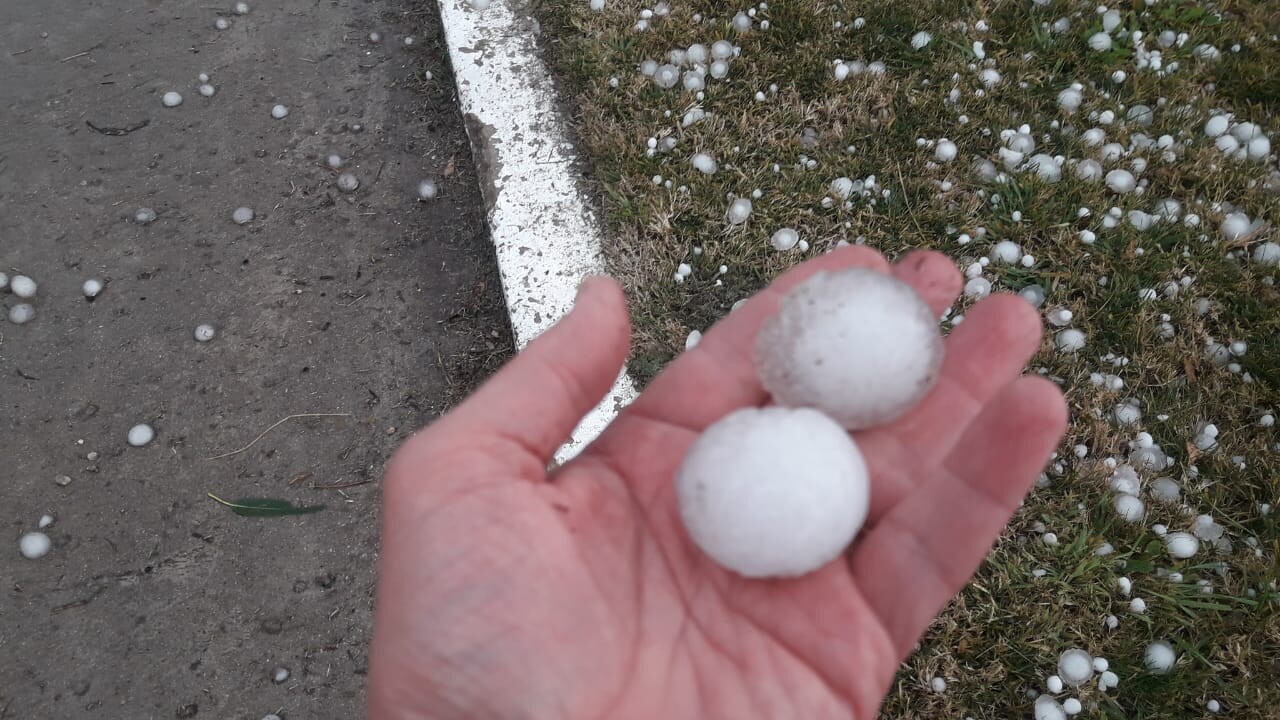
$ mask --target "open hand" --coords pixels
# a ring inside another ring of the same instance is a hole
[[[629,349],[629,322],[618,285],[602,277],[585,282],[574,310],[521,353],[462,405],[405,443],[388,468],[384,489],[384,527],[369,692],[370,718],[860,718],[874,718],[899,665],[936,614],[970,577],[1046,461],[1066,426],[1066,405],[1054,384],[1020,374],[1042,339],[1038,313],[1017,296],[996,295],[979,302],[949,336],[941,380],[928,397],[902,420],[855,434],[872,474],[871,508],[864,530],[843,558],[797,580],[746,580],[714,564],[693,545],[682,528],[673,489],[673,474],[699,431],[734,409],[768,403],[751,359],[755,333],[786,291],[818,271],[860,266],[890,272],[913,285],[937,313],[953,302],[963,281],[951,261],[937,253],[915,252],[892,267],[873,250],[850,246],[792,269],[709,331],[697,347],[680,355],[576,460],[548,471],[555,450],[612,385]]]

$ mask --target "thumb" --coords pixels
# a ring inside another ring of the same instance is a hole
[[[595,276],[583,280],[573,310],[533,341],[452,413],[452,420],[468,433],[486,433],[511,442],[536,457],[544,467],[582,419],[608,392],[618,376],[630,347],[630,325],[623,291],[611,277]]]

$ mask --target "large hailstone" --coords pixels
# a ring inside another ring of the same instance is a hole
[[[1150,643],[1146,648],[1144,654],[1144,664],[1149,671],[1155,674],[1164,674],[1169,672],[1177,662],[1177,656],[1173,648],[1168,642],[1161,640]]]
[[[868,471],[859,449],[843,428],[820,412],[809,408],[755,407],[735,411],[708,427],[691,447],[675,476],[676,492],[682,520],[692,540],[717,563],[746,577],[784,577],[806,574],[839,557],[858,532],[866,516],[869,499]]]
[[[763,385],[779,404],[818,408],[850,430],[885,424],[903,415],[934,386],[945,353],[936,318],[928,306],[909,285],[889,275],[860,267],[816,275],[787,294],[777,314],[765,322],[756,339],[755,362]]]
[[[1089,681],[1094,673],[1092,656],[1084,650],[1077,648],[1065,650],[1060,656],[1058,666],[1058,675],[1066,684],[1078,687]]]

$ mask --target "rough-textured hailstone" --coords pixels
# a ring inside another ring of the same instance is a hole
[[[727,211],[727,218],[729,222],[736,225],[744,223],[749,217],[752,211],[752,204],[750,199],[744,198],[737,198],[731,204]]]
[[[690,162],[693,167],[700,172],[706,174],[713,174],[718,170],[718,166],[715,160],[711,155],[704,153],[697,153],[690,157]]]
[[[1216,138],[1223,135],[1228,131],[1230,123],[1228,117],[1224,115],[1215,115],[1205,122],[1204,133],[1207,137]]]
[[[21,536],[19,544],[21,553],[25,558],[33,560],[41,558],[49,552],[52,546],[51,540],[46,534],[39,532],[30,532]]]
[[[199,342],[207,342],[213,339],[216,334],[216,330],[212,325],[206,324],[201,324],[196,327],[193,333],[194,339]]]
[[[1044,181],[1050,183],[1055,183],[1059,181],[1061,177],[1061,169],[1053,156],[1043,153],[1039,153],[1032,156],[1028,161],[1028,167],[1036,172],[1039,178]]]
[[[1180,487],[1177,482],[1168,477],[1163,477],[1153,480],[1149,491],[1153,499],[1165,504],[1173,504],[1179,502],[1180,498]]]
[[[1076,166],[1076,176],[1080,179],[1089,182],[1095,181],[1101,178],[1103,174],[1101,165],[1098,161],[1091,159],[1087,159],[1079,162]]]
[[[173,91],[168,91],[162,97],[162,104],[166,107],[171,108],[179,106],[183,102],[183,98],[180,93]]]
[[[1184,532],[1174,532],[1166,535],[1164,539],[1167,550],[1171,557],[1178,559],[1186,559],[1194,556],[1199,551],[1199,540],[1194,535]]]
[[[958,150],[955,143],[947,139],[942,139],[937,144],[935,148],[935,157],[939,162],[948,163],[954,160],[958,154]]]
[[[38,286],[36,282],[28,276],[22,275],[16,275],[10,280],[9,287],[11,292],[19,298],[29,299],[35,296]]]
[[[1083,332],[1073,328],[1069,328],[1058,333],[1055,340],[1056,347],[1063,352],[1075,352],[1083,348],[1086,343],[1086,338]]]
[[[819,274],[787,293],[777,314],[765,321],[756,339],[755,362],[763,385],[780,405],[818,407],[849,430],[881,425],[903,415],[933,387],[945,352],[935,315],[911,286],[891,276],[866,269],[856,268]]]
[[[1253,252],[1253,261],[1264,266],[1275,266],[1280,265],[1280,244],[1273,242],[1266,242],[1257,246]]]
[[[805,408],[770,407],[741,409],[710,425],[692,445],[675,476],[676,494],[683,523],[694,543],[719,564],[746,577],[798,576],[817,569],[841,555],[861,527],[868,508],[869,488],[866,466],[859,449],[843,428],[816,410]]]
[[[277,104],[271,108],[271,116],[275,119],[282,119],[289,114],[289,110],[284,104]]]
[[[1105,181],[1107,186],[1114,192],[1121,194],[1126,194],[1132,192],[1136,186],[1136,180],[1132,173],[1123,169],[1116,169],[1107,173]]]
[[[1141,522],[1145,514],[1145,505],[1141,499],[1133,495],[1127,494],[1120,494],[1115,497],[1114,503],[1116,511],[1120,518],[1127,522],[1134,523]]]
[[[1249,217],[1243,213],[1234,212],[1226,215],[1222,221],[1220,226],[1220,230],[1226,240],[1235,240],[1245,235],[1250,231],[1251,223]]]
[[[130,445],[134,447],[142,447],[150,443],[154,437],[154,431],[152,427],[146,424],[137,424],[128,431],[127,440]]]
[[[1002,240],[995,244],[990,254],[991,259],[1006,264],[1012,265],[1017,263],[1022,256],[1022,249],[1017,243],[1009,240]]]
[[[135,222],[142,225],[147,225],[157,219],[157,213],[151,208],[144,207],[137,210],[135,214]]]
[[[84,282],[82,286],[82,292],[87,299],[91,300],[97,297],[101,292],[104,286],[101,280],[95,279],[89,279]]]
[[[31,321],[35,316],[35,310],[32,305],[25,303],[18,303],[9,309],[8,316],[10,322],[17,325],[21,325]]]
[[[1099,32],[1092,35],[1088,40],[1089,47],[1095,51],[1100,52],[1104,52],[1111,49],[1112,45],[1112,38],[1104,32]]]
[[[216,93],[216,89],[212,84],[204,83],[199,86],[198,90],[201,95],[205,97],[212,97]]]
[[[925,31],[919,31],[912,36],[911,41],[911,45],[914,50],[921,50],[927,46],[933,39],[931,34]]]
[[[233,221],[237,224],[242,225],[246,224],[254,219],[254,212],[251,208],[245,207],[239,207],[233,211],[232,216]]]
[[[1048,695],[1040,695],[1035,701],[1033,711],[1035,720],[1066,720],[1066,713],[1062,706],[1052,697]]]
[[[348,173],[342,173],[337,179],[336,183],[338,188],[344,192],[353,192],[359,188],[359,181],[354,174]]]
[[[1177,659],[1176,653],[1170,644],[1164,641],[1154,641],[1147,646],[1144,655],[1144,664],[1149,671],[1158,674],[1165,674],[1172,669]]]
[[[772,235],[771,242],[773,247],[779,251],[785,251],[793,248],[799,243],[799,235],[797,231],[791,228],[781,228]]]
[[[1061,91],[1058,96],[1058,103],[1061,108],[1068,113],[1074,112],[1081,105],[1083,97],[1081,91],[1074,87],[1070,87]]]
[[[438,194],[438,187],[435,181],[430,179],[425,179],[420,182],[417,187],[417,193],[419,200],[425,201],[436,198]]]
[[[1091,679],[1093,675],[1092,658],[1088,652],[1078,648],[1073,648],[1065,651],[1061,654],[1058,663],[1058,674],[1064,683],[1073,686],[1079,686]]]

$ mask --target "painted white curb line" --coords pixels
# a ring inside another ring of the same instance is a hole
[[[572,306],[579,283],[585,276],[604,272],[601,224],[580,194],[573,171],[574,149],[566,132],[567,122],[558,106],[552,79],[535,46],[533,21],[516,14],[501,0],[482,11],[473,10],[466,0],[439,0],[440,12],[457,85],[459,100],[478,169],[507,305],[518,350],[564,315]],[[625,369],[603,402],[588,414],[556,456],[561,462],[572,457],[603,430],[621,408],[636,398],[636,389]]]

